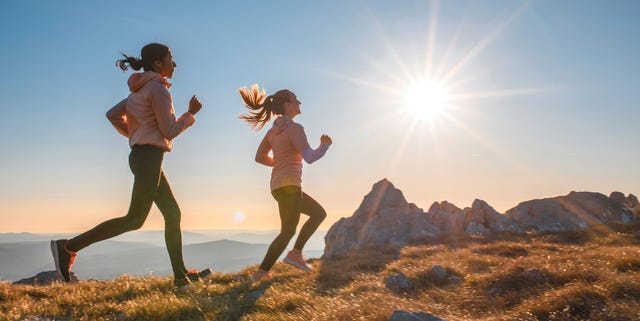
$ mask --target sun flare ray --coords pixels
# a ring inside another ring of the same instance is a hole
[[[436,38],[437,34],[437,24],[439,5],[439,0],[432,0],[430,3],[429,10],[430,14],[428,31],[427,46],[426,58],[425,67],[425,75],[432,78],[433,53],[435,49]]]
[[[481,135],[466,124],[450,114],[446,114],[445,119],[459,128],[466,132],[468,135],[494,154],[504,161],[508,162],[512,167],[516,168],[525,169],[521,162],[517,162],[515,158],[508,155],[503,151],[499,148],[493,144],[486,138]]]
[[[384,47],[389,55],[395,62],[402,72],[406,78],[410,78],[412,74],[409,69],[406,65],[403,60],[398,54],[395,49],[385,32],[379,20],[370,8],[365,7],[367,13],[369,14],[373,21],[374,29],[376,30],[376,34],[378,35],[382,42]]]
[[[341,79],[359,85],[361,85],[380,90],[384,92],[396,95],[401,95],[403,94],[402,90],[396,87],[370,81],[365,79],[353,77],[334,72],[329,71],[325,70],[319,71],[326,75]]]
[[[450,95],[450,100],[454,100],[457,101],[474,99],[491,98],[500,98],[517,96],[524,95],[534,94],[543,92],[547,92],[552,90],[556,90],[558,88],[542,87],[533,87],[529,88],[521,88],[503,89],[488,91],[470,92]]]
[[[442,79],[445,82],[456,75],[461,69],[474,59],[490,44],[514,21],[527,9],[528,5],[527,2],[521,6],[510,16],[502,23],[497,27],[486,37],[481,40],[450,70],[448,72]]]

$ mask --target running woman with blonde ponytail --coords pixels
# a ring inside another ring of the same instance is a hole
[[[266,96],[264,90],[260,91],[258,86],[254,85],[250,88],[240,88],[239,92],[246,107],[250,110],[248,114],[243,114],[239,117],[256,130],[260,130],[276,115],[272,128],[268,130],[258,148],[255,159],[259,163],[272,168],[270,186],[272,195],[278,203],[281,226],[280,234],[273,240],[258,270],[253,273],[251,280],[256,281],[271,277],[269,271],[295,234],[301,212],[310,217],[303,225],[293,248],[283,261],[308,272],[313,269],[306,262],[302,254],[304,245],[326,217],[326,213],[322,206],[301,190],[302,163],[303,159],[310,164],[323,157],[332,142],[331,138],[323,134],[320,139],[320,145],[316,150],[310,147],[303,127],[292,120],[301,113],[300,107],[301,103],[293,92],[285,89],[278,91],[272,95]],[[268,155],[271,150],[274,157]]]

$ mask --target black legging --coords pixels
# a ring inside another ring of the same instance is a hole
[[[272,191],[272,194],[278,203],[281,222],[281,232],[274,240],[270,246],[260,267],[262,270],[269,271],[277,259],[283,252],[291,239],[295,234],[300,217],[300,213],[306,214],[311,217],[304,224],[297,238],[294,248],[301,251],[308,240],[326,217],[326,212],[318,202],[302,191],[299,186],[285,186]]]
[[[105,221],[92,229],[69,240],[67,246],[70,251],[78,251],[96,242],[108,239],[129,231],[139,229],[145,221],[154,202],[164,217],[165,225],[165,240],[175,277],[183,277],[187,271],[183,263],[182,246],[180,223],[181,213],[161,166],[164,154],[163,150],[150,145],[134,145],[129,156],[129,165],[134,177],[133,190],[129,210],[125,216]]]

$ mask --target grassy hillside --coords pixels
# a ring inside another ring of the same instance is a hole
[[[0,284],[0,320],[21,320],[38,317],[61,320],[386,320],[395,309],[428,312],[447,320],[477,320],[481,321],[514,320],[640,320],[640,225],[628,225],[614,229],[601,227],[596,230],[522,236],[498,236],[491,239],[476,237],[451,237],[447,239],[433,240],[428,244],[407,246],[399,252],[392,249],[379,249],[358,252],[343,258],[311,262],[316,271],[306,273],[280,263],[274,266],[274,279],[254,284],[246,281],[254,266],[240,273],[221,274],[184,292],[174,291],[170,278],[143,278],[121,277],[109,282],[89,281],[71,285],[60,284],[46,287],[14,286],[7,283]],[[390,274],[403,272],[414,284],[414,289],[405,293],[396,294],[385,288],[384,281]],[[436,278],[430,268],[438,264],[460,279],[453,280]],[[522,270],[538,269],[537,278],[524,277]]]

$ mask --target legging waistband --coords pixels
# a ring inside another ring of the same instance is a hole
[[[157,150],[165,152],[161,149],[161,148],[154,145],[148,144],[136,144],[131,147],[132,150]]]

